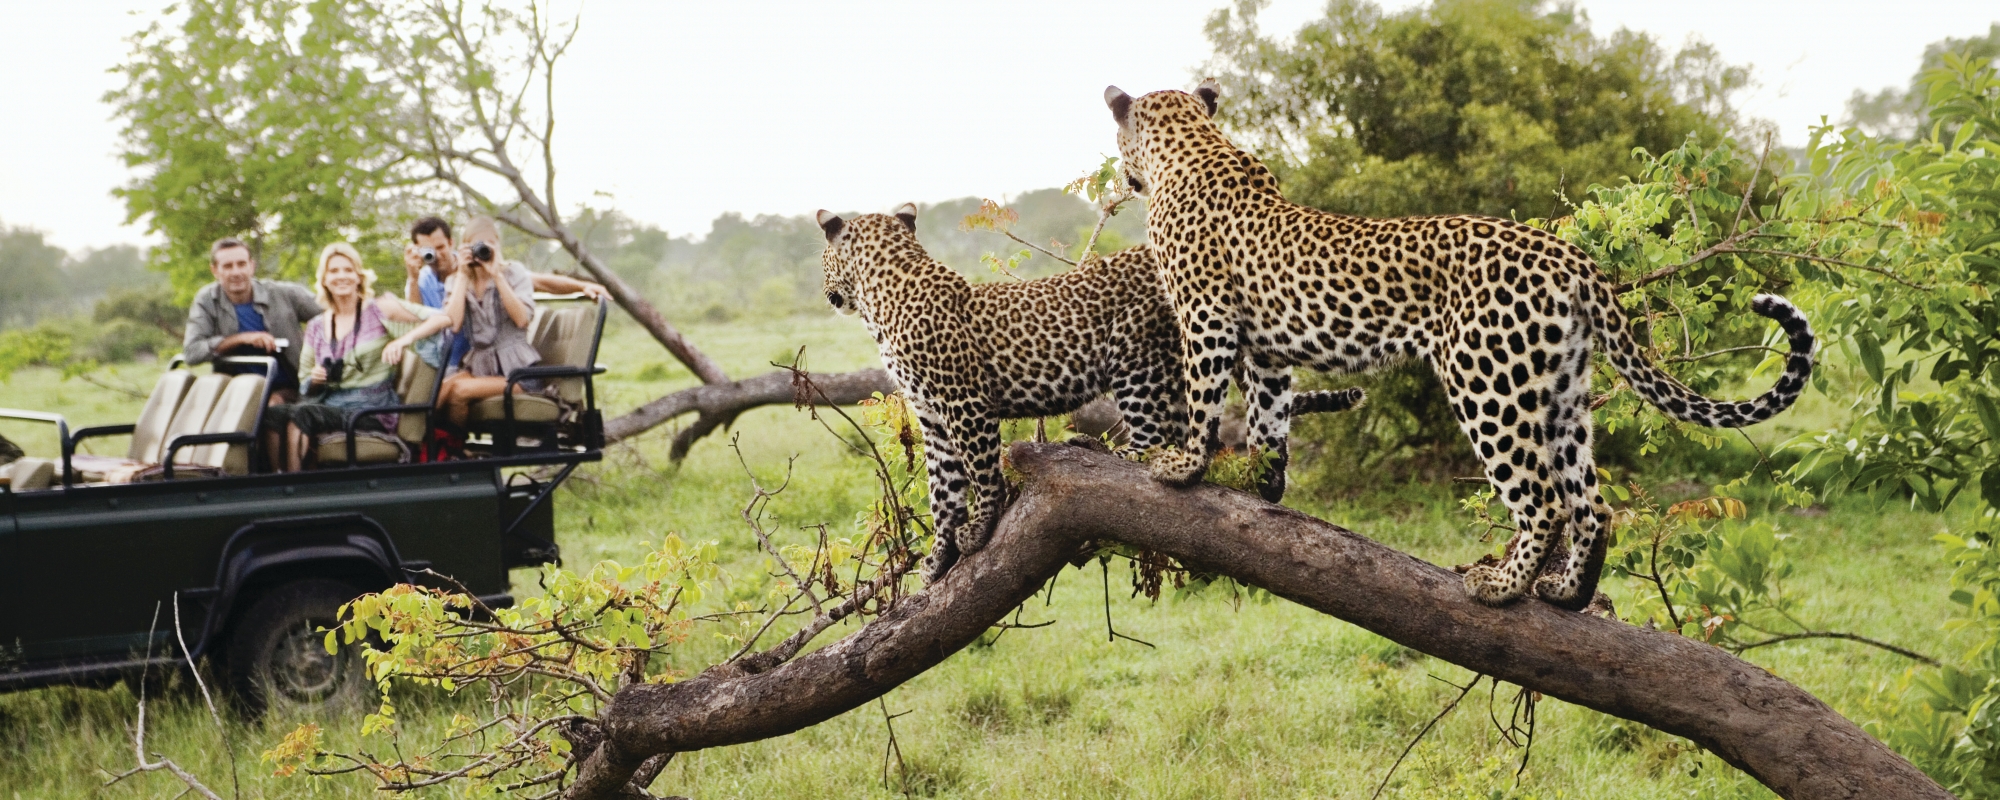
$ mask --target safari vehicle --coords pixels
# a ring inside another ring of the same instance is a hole
[[[61,450],[54,458],[22,458],[0,472],[0,692],[54,684],[103,685],[206,658],[224,674],[252,713],[274,705],[354,704],[369,694],[360,654],[351,647],[329,656],[315,628],[333,623],[337,607],[356,596],[407,581],[467,591],[494,609],[512,604],[508,569],[556,562],[551,495],[579,464],[601,458],[602,424],[595,402],[596,355],[607,309],[602,302],[542,299],[528,333],[543,362],[508,374],[509,383],[542,377],[554,395],[494,398],[474,407],[467,458],[423,463],[407,455],[427,452],[428,414],[443,376],[411,348],[399,366],[400,405],[350,414],[347,433],[318,443],[319,470],[263,475],[261,413],[270,390],[263,374],[195,374],[175,361],[159,379],[135,423],[72,430],[61,414],[0,409],[0,419],[52,424]],[[394,437],[356,435],[352,420],[361,413],[401,412]],[[131,437],[123,459],[82,452],[112,437]]]

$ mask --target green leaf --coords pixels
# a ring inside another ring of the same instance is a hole
[[[1884,380],[1884,356],[1880,344],[1873,335],[1863,333],[1855,336],[1855,342],[1862,365],[1872,381],[1880,385]]]

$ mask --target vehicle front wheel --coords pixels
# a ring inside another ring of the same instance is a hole
[[[323,628],[331,628],[337,621],[338,607],[364,593],[350,585],[332,580],[310,579],[283,584],[258,597],[242,616],[230,638],[226,657],[234,691],[250,715],[310,710],[338,712],[362,707],[373,696],[360,643],[343,646],[331,655],[325,650]]]

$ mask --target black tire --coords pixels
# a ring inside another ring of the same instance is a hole
[[[230,636],[226,656],[232,687],[247,713],[253,717],[272,711],[284,716],[294,711],[341,712],[358,709],[374,698],[374,688],[367,678],[361,642],[344,646],[329,656],[324,647],[325,634],[317,629],[333,627],[339,606],[364,593],[350,585],[332,580],[306,579],[280,585],[259,596],[244,611]]]

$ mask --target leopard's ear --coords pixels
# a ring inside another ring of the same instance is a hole
[[[1114,85],[1107,87],[1104,93],[1105,100],[1112,112],[1114,119],[1121,127],[1125,126],[1128,118],[1132,101],[1131,97]]]
[[[1218,82],[1213,78],[1206,78],[1195,88],[1195,93],[1205,104],[1208,116],[1213,118],[1217,112],[1220,89]]]
[[[825,209],[817,210],[816,217],[818,224],[822,228],[827,240],[831,243],[842,231],[846,221],[839,216]]]
[[[908,227],[913,234],[916,233],[917,205],[913,203],[906,203],[895,210],[894,215]]]

